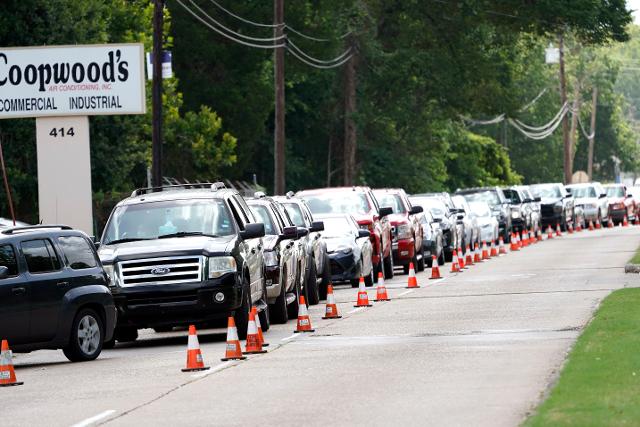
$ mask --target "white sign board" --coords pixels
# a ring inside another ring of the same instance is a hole
[[[62,224],[71,226],[92,235],[93,229],[90,151],[89,136],[89,120],[87,116],[80,117],[58,117],[36,118],[38,173],[38,193],[40,218],[44,224]]]
[[[110,44],[108,45],[82,45],[15,48],[0,48],[0,119],[28,117],[86,115],[145,114],[144,48],[142,44]]]

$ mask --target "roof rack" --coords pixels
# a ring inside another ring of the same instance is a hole
[[[192,189],[209,189],[215,191],[226,188],[226,185],[222,182],[208,183],[210,182],[200,182],[196,183],[190,183],[170,185],[166,185],[153,187],[141,188],[135,190],[131,193],[131,197],[134,197],[151,193],[158,192],[183,189],[185,190]]]
[[[295,195],[296,194],[292,191],[288,191],[285,195],[287,199],[290,199],[294,197]]]
[[[262,191],[256,191],[253,196],[255,197],[253,198],[259,199],[266,198],[266,194]]]
[[[73,228],[69,226],[65,225],[35,225],[31,226],[12,227],[2,231],[3,234],[12,234],[15,232],[34,230],[45,229],[73,230]]]

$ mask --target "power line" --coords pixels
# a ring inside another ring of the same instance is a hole
[[[352,49],[350,48],[346,49],[342,54],[330,60],[321,60],[314,57],[306,53],[301,49],[292,41],[288,39],[287,43],[287,47],[297,51],[303,56],[311,61],[321,64],[331,64],[339,61],[351,53]]]
[[[344,64],[350,60],[353,56],[353,54],[348,56],[341,61],[332,65],[325,65],[315,64],[307,60],[293,49],[288,49],[289,54],[290,53],[299,60],[304,63],[312,67],[320,69],[327,69],[336,68]]]
[[[333,41],[332,39],[322,38],[320,38],[309,36],[295,29],[287,24],[285,24],[285,28],[297,35],[307,39],[310,40],[320,42],[328,42]],[[341,40],[347,37],[353,33],[349,30],[348,32],[342,35],[336,39]]]

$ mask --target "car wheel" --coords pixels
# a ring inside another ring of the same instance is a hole
[[[444,252],[444,256],[445,262],[451,262],[453,258],[453,251],[445,250]]]
[[[324,263],[322,275],[322,281],[320,286],[319,291],[320,300],[326,300],[328,286],[331,282],[331,271],[330,262],[327,254],[324,252]]]
[[[444,249],[442,249],[438,258],[438,263],[440,266],[445,264],[445,254]]]
[[[317,273],[316,269],[315,260],[311,257],[310,262],[309,270],[305,284],[307,292],[308,305],[317,305],[319,302],[319,293],[317,279]]]
[[[289,320],[290,319],[297,319],[299,307],[299,300],[301,293],[300,284],[296,282],[295,288],[294,286],[295,299],[292,303],[287,306],[287,311]]]
[[[383,260],[384,269],[384,273],[385,279],[392,279],[394,276],[394,267],[393,256],[391,252],[390,252],[389,256]]]
[[[248,279],[245,279],[245,283],[243,287],[243,291],[242,302],[241,306],[235,310],[233,315],[237,330],[239,339],[246,339],[248,324],[248,320],[249,312],[251,308],[251,299],[249,287],[248,283]]]
[[[426,262],[424,252],[424,248],[421,248],[421,256],[420,260],[417,261],[417,266],[416,264],[417,271],[424,271]]]
[[[96,359],[101,352],[103,344],[104,328],[102,320],[98,314],[92,309],[83,309],[77,313],[72,324],[71,334],[67,345],[63,350],[64,354],[70,361],[75,362],[89,361]]]
[[[263,305],[264,309],[258,312],[261,329],[264,333],[270,329],[270,314],[269,305],[265,303],[267,302],[267,296],[266,285],[263,279],[263,300],[265,304]]]
[[[378,273],[381,272],[384,274],[384,261],[382,251],[379,252],[378,259],[380,260],[377,266],[373,265],[373,271],[374,283],[378,283]]]
[[[269,308],[270,312],[270,320],[274,323],[279,324],[283,324],[287,322],[288,318],[287,305],[285,284],[282,282],[280,292],[273,304],[270,304]],[[287,272],[285,268],[282,274],[282,278],[287,277]],[[261,321],[262,324],[262,318]]]
[[[407,265],[403,265],[403,272],[405,275],[409,274],[410,267],[407,263]]]
[[[370,272],[365,278],[364,276],[365,282],[365,286],[367,287],[371,287],[374,285],[375,279],[374,270],[376,270],[372,267],[370,270]]]

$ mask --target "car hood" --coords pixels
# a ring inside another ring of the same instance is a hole
[[[98,254],[103,263],[111,263],[116,261],[143,258],[173,256],[196,255],[203,255],[207,256],[220,255],[231,252],[230,246],[237,236],[232,235],[214,238],[203,236],[198,236],[148,240],[120,243],[112,245],[104,245],[99,248]]]
[[[587,197],[583,198],[578,198],[575,200],[576,204],[584,205],[585,204],[597,204],[599,200],[598,198],[592,197]]]
[[[406,223],[408,218],[407,219],[407,214],[392,214],[387,217],[392,225],[395,225],[399,223]]]
[[[483,216],[475,218],[477,219],[477,221],[478,225],[482,226],[483,225],[494,224],[496,220],[495,221],[495,217],[491,216]]]
[[[323,237],[326,244],[327,252],[334,252],[340,248],[345,247],[349,247],[353,249],[355,245],[354,237],[350,236],[333,236],[329,237]]]
[[[562,202],[563,199],[558,197],[548,198],[550,197],[545,197],[543,198],[542,198],[540,203],[544,205],[553,205],[559,202]]]

